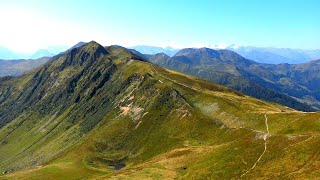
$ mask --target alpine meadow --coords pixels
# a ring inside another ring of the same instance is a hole
[[[316,0],[296,1],[255,1],[251,0],[237,1],[194,0],[154,1],[141,0],[47,1],[29,1],[12,0],[0,2],[0,19],[3,23],[0,33],[0,90],[0,180],[58,179],[65,180],[92,179],[253,179],[320,179],[320,41],[319,37],[320,23],[314,19],[320,18],[319,4]]]

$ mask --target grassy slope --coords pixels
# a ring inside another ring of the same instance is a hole
[[[304,94],[309,94],[309,92],[301,91],[301,87],[296,85],[277,84],[276,79],[285,76],[282,73],[274,72],[274,67],[268,67],[269,65],[258,64],[246,59],[231,51],[223,50],[216,51],[208,48],[201,48],[199,49],[184,49],[172,57],[163,56],[159,54],[148,57],[150,61],[163,67],[202,78],[214,82],[225,85],[246,94],[256,98],[281,104],[302,111],[316,111],[311,106],[302,103],[293,98],[294,97],[300,97],[292,92],[294,91],[305,92]],[[293,97],[291,97],[285,94],[289,94]],[[312,84],[317,84],[316,81]],[[283,69],[288,69],[288,67]]]
[[[31,147],[36,149],[27,151],[45,154],[49,162],[41,164],[47,160],[36,161],[32,169],[11,173],[0,178],[9,179],[71,179],[88,178],[101,179],[108,178],[121,179],[125,178],[140,179],[146,178],[161,179],[165,177],[170,178],[198,178],[223,179],[238,178],[252,167],[265,148],[263,137],[266,132],[266,127],[264,114],[267,114],[269,129],[271,135],[267,140],[267,150],[255,168],[241,178],[272,178],[276,177],[289,178],[306,178],[319,177],[320,164],[318,163],[319,151],[320,113],[302,113],[279,106],[244,96],[230,89],[189,76],[163,69],[145,62],[137,61],[121,61],[120,57],[124,57],[125,52],[115,49],[113,53],[118,55],[113,57],[120,71],[111,78],[120,82],[138,73],[143,79],[125,88],[121,94],[114,98],[113,105],[95,128],[84,136],[76,130],[80,125],[75,125],[65,131],[65,119],[73,107],[69,107],[64,113],[50,120],[54,114],[34,122],[26,121],[21,125],[10,136],[6,145],[0,146],[0,158],[10,162],[18,161],[16,157],[7,158],[9,153],[15,152],[19,155],[19,147],[26,147],[25,143],[33,142],[39,136],[43,136],[38,131],[44,123],[49,121],[46,130],[61,121],[60,128],[55,128],[53,133],[41,142]],[[0,138],[9,129],[23,119],[23,115],[0,130]],[[126,164],[126,168],[119,170],[114,170],[114,165]],[[30,162],[30,156],[21,156],[23,161]],[[37,115],[33,114],[32,119],[37,119]]]

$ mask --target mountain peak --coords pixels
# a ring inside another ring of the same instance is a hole
[[[69,51],[70,51],[77,48],[83,48],[83,50],[85,50],[89,52],[95,50],[100,49],[100,50],[104,49],[104,47],[95,41],[91,40],[93,41],[87,42],[85,42],[81,41],[76,44],[69,49]],[[105,51],[106,53],[106,50]]]
[[[93,40],[87,43],[85,44],[100,44]]]
[[[177,52],[175,56],[195,56],[204,55],[204,54],[212,56],[216,56],[218,55],[217,51],[209,48],[204,47],[202,48],[186,48],[181,50]]]
[[[95,41],[91,41],[87,43],[87,42],[80,41],[79,43],[78,41],[78,43],[74,45],[66,51],[60,54],[63,54],[71,52],[72,50],[84,48],[82,49],[88,52],[93,51],[96,49],[100,49],[100,51],[103,51],[104,47]],[[107,53],[106,50],[105,52]]]
[[[108,54],[107,50],[101,45],[98,43],[94,41],[91,41],[77,48],[74,48],[78,51],[82,51],[90,54],[91,55],[98,55],[102,54],[104,55]]]
[[[65,56],[65,65],[69,66],[72,65],[83,65],[86,61],[90,61],[93,62],[97,60],[101,57],[109,54],[107,50],[101,45],[94,41],[89,42],[79,47],[71,49],[60,56]]]
[[[204,48],[188,48],[180,50],[175,56],[185,56],[190,58],[191,59],[198,59],[197,63],[198,62],[200,62],[200,59],[202,63],[211,63],[213,59],[214,60],[220,60],[230,62],[237,63],[240,61],[246,62],[246,64],[248,60],[247,60],[240,55],[233,51],[224,49],[218,50],[211,49],[206,47],[202,47]]]
[[[160,53],[155,54],[155,56],[160,56],[168,58],[171,57],[166,54],[162,52]]]

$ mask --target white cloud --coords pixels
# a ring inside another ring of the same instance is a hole
[[[93,33],[89,28],[84,28],[75,24],[61,20],[54,19],[38,12],[32,11],[27,9],[17,8],[0,8],[0,20],[1,24],[0,33],[0,45],[4,46],[15,51],[22,52],[31,52],[36,50],[40,48],[44,48],[53,45],[66,45],[70,46],[81,40],[85,41],[89,41]]]

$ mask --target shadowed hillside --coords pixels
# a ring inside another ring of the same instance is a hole
[[[207,48],[203,48],[197,49],[189,48],[180,50],[175,56],[171,57],[164,56],[160,54],[147,56],[150,61],[164,67],[203,78],[213,82],[219,83],[228,86],[248,95],[264,100],[279,103],[292,108],[303,111],[313,111],[320,108],[319,103],[320,100],[318,96],[319,87],[314,86],[319,83],[319,71],[315,70],[320,68],[319,64],[311,62],[310,63],[294,65],[285,64],[275,65],[257,63],[251,60],[246,59],[234,52],[229,50],[215,50]]]

